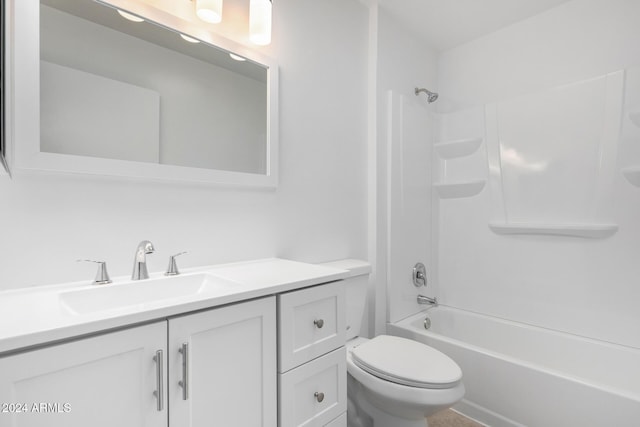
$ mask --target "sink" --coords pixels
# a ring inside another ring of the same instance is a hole
[[[131,308],[143,309],[163,301],[181,299],[198,296],[205,294],[218,295],[230,292],[237,284],[233,282],[204,273],[194,273],[168,277],[164,277],[114,284],[95,286],[64,292],[59,295],[61,305],[72,314],[78,315],[104,311]]]

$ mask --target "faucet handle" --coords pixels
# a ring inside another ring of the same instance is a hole
[[[426,269],[425,265],[419,262],[413,268],[413,272],[412,277],[414,286],[418,287],[423,286],[427,286],[427,282]]]
[[[98,270],[95,279],[93,283],[97,285],[100,285],[112,283],[107,271],[106,266],[106,261],[99,261],[84,259],[79,259],[75,262],[88,262],[95,263],[99,264]]]
[[[185,250],[184,252],[180,252],[169,257],[169,264],[165,273],[165,276],[171,276],[180,274],[176,263],[175,258],[179,256],[187,253]]]

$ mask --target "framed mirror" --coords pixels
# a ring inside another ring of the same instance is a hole
[[[21,28],[20,24],[32,28],[38,36],[16,34],[15,77],[24,69],[14,86],[30,99],[32,129],[21,128],[28,135],[15,146],[16,166],[19,170],[38,170],[148,179],[265,187],[276,187],[277,180],[277,66],[270,60],[244,47],[204,31],[193,22],[148,5],[145,1],[43,0],[25,0],[17,2],[15,12],[16,28]],[[16,114],[21,114],[18,124],[27,122],[26,112],[17,107]],[[26,88],[30,79],[37,90]]]

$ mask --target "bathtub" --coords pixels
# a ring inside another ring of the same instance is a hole
[[[454,407],[458,411],[491,427],[635,427],[640,426],[640,350],[532,326],[440,305],[396,323],[387,325],[389,334],[408,338],[425,343],[445,353],[459,364],[463,372],[463,380],[467,391],[464,399]],[[427,331],[424,325],[427,316],[432,324]]]

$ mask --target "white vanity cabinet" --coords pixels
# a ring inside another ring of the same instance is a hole
[[[276,330],[276,309],[275,296],[256,300],[169,319],[169,400],[171,404],[169,414],[170,426],[181,427],[185,426],[198,427],[202,426],[275,427],[277,423]]]
[[[346,352],[345,348],[346,330],[345,292],[343,282],[334,282],[278,295],[279,347],[279,427],[310,426],[319,426],[346,427],[346,419],[344,415],[347,405],[346,368]]]
[[[277,423],[276,298],[272,296],[171,318],[151,324],[64,343],[0,358],[0,405],[7,404],[5,413],[0,412],[0,427],[198,427],[202,426],[275,427]]]
[[[0,427],[158,427],[167,426],[166,395],[162,390],[166,376],[166,321],[92,337],[0,358]],[[153,394],[161,390],[161,401]],[[162,410],[158,410],[160,401],[163,405]]]
[[[111,285],[65,284],[0,293],[0,427],[266,427],[313,426],[344,427],[347,402],[345,343],[346,336],[344,270],[273,258],[198,268],[178,276],[166,277],[156,273],[147,280],[130,281],[118,278]]]

